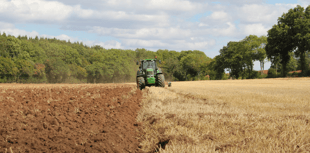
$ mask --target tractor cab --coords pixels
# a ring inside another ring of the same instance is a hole
[[[151,78],[155,76],[156,66],[157,68],[156,62],[153,60],[144,60],[142,64],[143,70],[143,72],[144,70],[147,76],[147,78]]]
[[[156,72],[157,68],[156,59],[155,60],[153,59],[144,59],[146,60],[142,60],[141,63],[142,67],[142,71],[145,75],[147,85],[148,84],[155,84],[156,82],[156,81],[155,77],[157,73]]]
[[[151,68],[155,70],[156,66],[156,62],[153,60],[143,60],[142,67],[143,65],[143,69],[146,69]]]

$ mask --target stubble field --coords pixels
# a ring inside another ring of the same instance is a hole
[[[186,82],[172,82],[172,87],[166,88],[167,89],[151,87],[143,91],[146,98],[143,101],[141,110],[137,118],[137,122],[143,122],[143,132],[140,134],[142,150],[146,152],[154,152],[159,151],[163,153],[178,152],[178,153],[203,152],[310,152],[310,108],[309,104],[310,100],[310,78],[299,78],[297,79],[278,79],[244,80],[208,81]]]

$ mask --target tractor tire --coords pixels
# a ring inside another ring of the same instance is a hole
[[[138,77],[137,80],[137,88],[139,88],[141,90],[145,88],[145,81],[143,77]]]
[[[161,87],[165,87],[165,79],[163,74],[158,74],[158,86]]]

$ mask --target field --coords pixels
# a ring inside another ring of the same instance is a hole
[[[147,88],[141,91],[136,89],[136,84],[32,84],[27,85],[19,84],[0,84],[0,152],[8,153],[25,152],[140,152],[184,153],[200,152],[310,152],[310,105],[310,78],[291,78],[286,79],[236,80],[213,81],[172,82],[172,87],[161,88],[155,87]]]
[[[151,87],[145,90],[143,104],[137,119],[139,122],[143,122],[143,133],[141,133],[141,141],[142,149],[146,152],[154,152],[159,151],[163,153],[216,152],[310,152],[310,108],[309,104],[310,100],[310,78],[300,78],[298,79],[278,79],[244,80],[211,81],[189,82],[172,82],[172,87],[164,89]]]
[[[136,121],[137,112],[141,101],[142,92],[133,85],[118,85],[114,84],[100,85],[77,85],[61,84],[47,85],[43,84],[39,85],[1,84],[0,87],[0,152],[8,152],[12,153],[21,152],[139,152],[138,147],[139,143],[136,138],[138,125]]]

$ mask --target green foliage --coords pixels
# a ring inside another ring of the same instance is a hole
[[[288,69],[288,64],[291,59],[289,54],[292,52],[301,59],[299,61],[300,68],[303,72],[303,73],[307,72],[308,67],[306,61],[306,53],[308,49],[309,51],[310,46],[310,42],[307,40],[310,40],[310,5],[305,9],[299,5],[294,8],[289,10],[287,13],[283,13],[283,15],[278,18],[278,23],[271,28],[268,32],[268,43],[266,47],[267,54],[269,58],[274,58],[279,57],[282,65],[282,76],[286,76]],[[295,65],[295,63],[292,64]]]
[[[0,76],[1,82],[14,82],[16,79],[16,77],[18,73],[18,68],[17,68],[15,63],[11,60],[12,59],[7,57],[5,58],[0,56]]]
[[[294,53],[290,52],[292,53],[289,53],[290,59],[287,65],[287,70],[290,71],[295,71],[301,69],[299,67],[298,60],[295,58]]]
[[[60,83],[65,81],[70,74],[70,70],[68,65],[62,60],[58,58],[52,58],[54,59],[47,60],[45,63],[45,70],[47,77],[49,83]]]
[[[10,37],[7,37],[7,42],[6,47],[7,51],[9,54],[9,56],[13,58],[18,57],[21,52],[20,45],[21,47],[21,41],[18,39],[12,36],[8,36]]]
[[[258,74],[258,77],[256,78],[261,79],[269,77],[268,76],[268,74],[262,74],[264,75]]]
[[[204,78],[208,71],[208,67],[207,66],[209,62],[211,59],[204,54],[203,52],[195,50],[196,51],[185,51],[187,52],[182,51],[180,56],[182,56],[180,59],[180,64],[182,68],[183,74],[185,73],[185,79],[188,80],[201,80],[201,78]]]
[[[224,72],[225,66],[224,59],[223,55],[219,55],[217,56],[212,60],[208,66],[210,70],[209,74],[210,78],[210,80],[219,80],[223,79],[223,78],[225,74],[225,70]]]
[[[205,53],[197,50],[181,51],[181,52],[165,50],[150,51],[143,48],[138,48],[134,50],[106,49],[100,46],[95,46],[89,47],[80,42],[73,43],[60,40],[44,38],[29,38],[26,36],[19,36],[16,38],[12,36],[7,36],[4,32],[0,37],[0,82],[44,83],[59,83],[63,82],[70,83],[99,83],[136,81],[136,72],[138,67],[135,62],[141,59],[152,59],[156,57],[163,62],[159,65],[164,73],[167,80],[177,80],[181,81],[188,80],[203,80],[208,79],[207,75],[211,75],[215,71],[209,66],[213,60],[206,56]]]
[[[211,63],[209,68],[213,70],[211,79],[225,79],[223,74],[225,69],[230,72],[230,77],[238,79],[241,75],[241,78],[257,78],[257,74],[253,69],[253,63],[257,60],[263,63],[266,57],[265,45],[267,41],[265,36],[258,37],[254,35],[246,36],[243,40],[236,42],[230,42],[220,50],[220,55],[216,56],[215,59]]]
[[[20,82],[20,78],[23,77],[21,78],[26,78],[26,79],[32,76],[34,71],[34,65],[30,62],[26,60],[22,59],[18,59],[15,61],[16,69],[17,67],[16,80],[17,78],[16,82]]]
[[[253,70],[253,72],[252,70],[250,74],[248,73],[246,73],[244,74],[246,78],[260,78],[264,76],[261,76],[261,73],[257,71]]]
[[[98,83],[102,82],[103,78],[104,80],[105,73],[104,68],[107,66],[102,63],[98,62],[94,62],[93,64],[87,66],[86,69],[88,75],[87,80],[87,82],[92,83]]]
[[[82,67],[75,64],[70,64],[69,66],[68,64],[70,71],[70,72],[69,76],[77,79],[80,80],[86,79],[87,75],[87,73],[86,69]]]
[[[276,69],[272,68],[271,67],[268,71],[268,76],[266,77],[271,78],[276,78],[277,76],[277,74]]]

